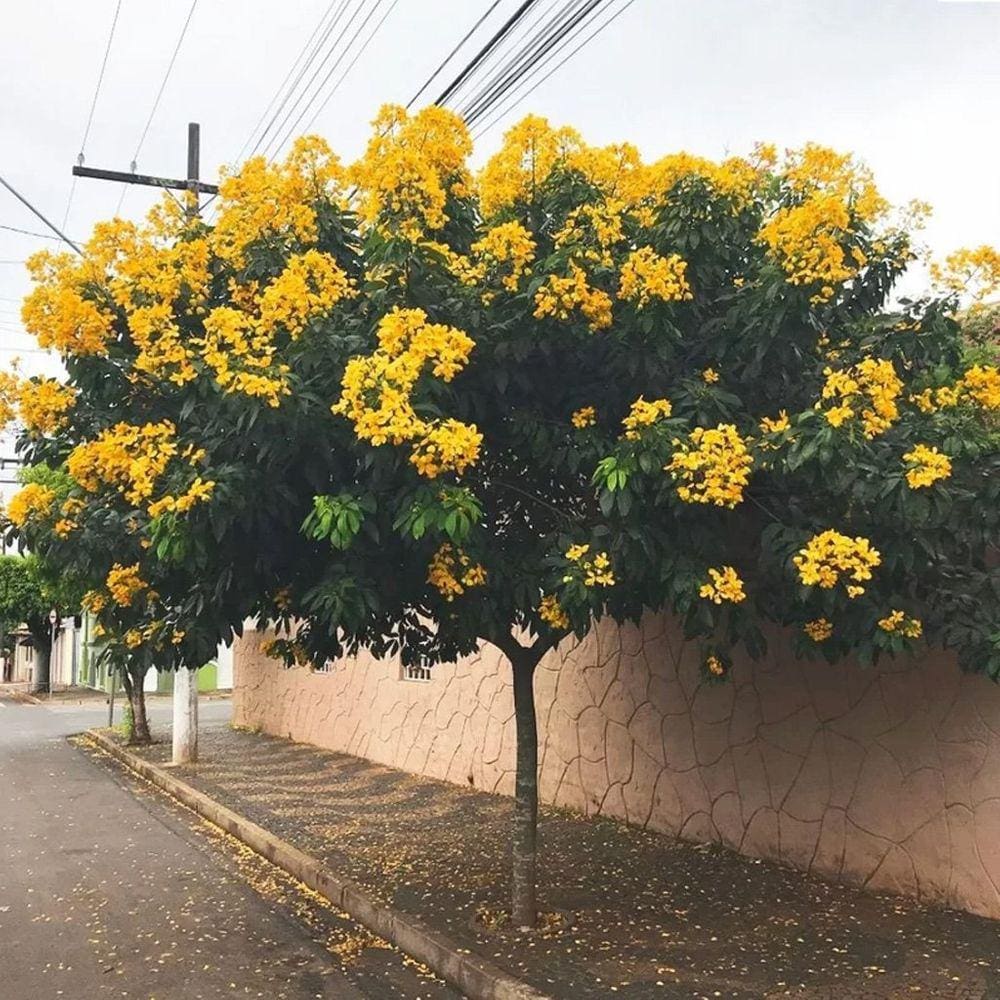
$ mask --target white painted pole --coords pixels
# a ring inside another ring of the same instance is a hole
[[[173,705],[172,759],[174,765],[193,763],[197,760],[198,720],[198,696],[197,673],[184,667],[174,672]]]

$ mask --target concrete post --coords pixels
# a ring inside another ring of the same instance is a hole
[[[175,765],[180,764],[195,763],[197,758],[198,720],[198,688],[196,671],[182,668],[174,673],[173,703],[172,760]]]

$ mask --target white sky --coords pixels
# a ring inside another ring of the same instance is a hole
[[[477,160],[495,148],[504,127],[529,110],[577,127],[593,142],[633,140],[649,158],[679,148],[712,156],[747,151],[757,139],[793,146],[810,139],[857,152],[872,165],[883,191],[896,202],[920,196],[936,206],[927,239],[941,251],[1000,239],[1000,3],[970,0],[636,0],[632,7],[481,140]],[[177,176],[184,174],[186,122],[202,122],[202,176],[212,180],[219,164],[235,156],[324,10],[329,0],[200,0],[137,165],[140,171]],[[62,221],[70,188],[70,169],[79,148],[116,0],[4,2],[0,57],[0,173],[57,223]],[[347,159],[361,151],[371,117],[385,100],[405,103],[487,6],[487,0],[401,0],[314,126]],[[86,152],[86,165],[126,170],[190,5],[188,0],[124,0]],[[33,344],[18,328],[18,301],[28,288],[23,266],[11,264],[50,242],[0,230],[0,367]],[[96,220],[113,215],[121,187],[107,182],[80,179],[66,227],[69,236],[83,240]],[[0,224],[43,232],[42,224],[0,188]],[[138,216],[154,197],[142,188],[129,188],[122,214]],[[21,353],[23,372],[58,370],[55,362],[41,354]],[[433,98],[475,50],[470,44],[428,92]],[[479,41],[517,6],[516,0],[504,0],[473,42]]]

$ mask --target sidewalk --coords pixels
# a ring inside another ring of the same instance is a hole
[[[871,895],[718,849],[692,846],[608,820],[588,820],[560,810],[542,809],[539,903],[545,912],[573,913],[573,926],[523,936],[505,927],[485,927],[505,905],[508,870],[510,800],[414,776],[366,761],[268,737],[218,727],[203,731],[199,766],[175,769],[174,774],[354,880],[379,900],[413,914],[545,992],[560,998],[701,998],[828,1000],[899,1000],[913,996],[973,1000],[1000,997],[1000,924],[958,912],[923,906],[904,898]],[[153,761],[169,759],[169,747],[161,743],[144,752]]]

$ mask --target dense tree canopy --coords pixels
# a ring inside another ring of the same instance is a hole
[[[222,183],[219,214],[211,226],[167,202],[141,227],[119,220],[98,226],[82,257],[41,254],[31,262],[37,286],[23,308],[26,326],[66,358],[66,385],[38,379],[12,390],[29,429],[21,447],[60,477],[59,486],[26,486],[8,513],[31,546],[91,574],[90,606],[113,636],[176,663],[198,663],[250,613],[285,626],[274,652],[290,662],[318,661],[363,647],[417,662],[440,663],[492,641],[512,660],[525,755],[519,759],[519,816],[533,822],[531,674],[541,654],[571,631],[583,635],[597,617],[636,618],[647,608],[671,608],[703,644],[705,679],[724,678],[737,647],[759,656],[767,622],[790,626],[800,655],[876,657],[931,643],[955,649],[965,667],[1000,677],[998,535],[1000,372],[967,352],[954,315],[967,293],[990,294],[1000,285],[1000,257],[987,247],[955,253],[936,269],[937,295],[895,302],[892,287],[914,258],[922,205],[891,209],[860,162],[819,146],[712,161],[680,152],[646,164],[632,146],[589,147],[576,132],[530,117],[507,132],[502,149],[473,176],[468,131],[450,111],[385,108],[363,158],[344,167],[319,138],[301,139],[282,165],[254,158]]]

